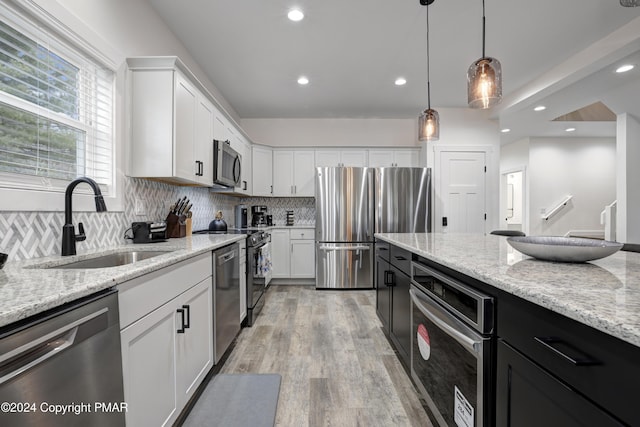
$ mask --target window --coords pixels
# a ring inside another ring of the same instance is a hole
[[[1,6],[0,37],[0,185],[13,188],[41,188],[44,181],[51,190],[63,190],[68,182],[79,176],[89,176],[100,184],[106,196],[113,192],[114,180],[114,146],[113,115],[115,73],[79,49],[30,20],[7,8]]]

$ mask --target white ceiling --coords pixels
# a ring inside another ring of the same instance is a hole
[[[397,118],[416,117],[426,106],[426,7],[419,4],[419,0],[239,0],[148,0],[190,52],[241,118],[312,118],[335,117],[362,118]],[[602,97],[592,90],[612,77],[606,72],[581,86],[577,79],[587,77],[639,49],[640,34],[614,46],[599,41],[620,28],[640,20],[640,8],[622,8],[617,0],[486,0],[487,34],[486,53],[502,62],[504,103],[493,114],[514,130],[503,136],[503,143],[538,132],[548,125],[547,117],[524,114],[530,104],[556,94],[555,107],[546,110],[553,118],[589,104],[588,99]],[[482,0],[436,0],[429,8],[430,23],[431,103],[433,108],[466,107],[466,69],[482,54]],[[307,16],[297,24],[288,20],[285,13],[293,7],[299,7]],[[575,59],[599,43],[593,64]],[[560,92],[571,89],[571,84],[579,85],[572,90],[580,95],[565,104]],[[625,82],[640,82],[640,62],[633,56],[637,66]],[[302,74],[310,79],[310,85],[300,87],[295,81]],[[394,86],[395,77],[404,76],[409,83],[401,87]],[[633,108],[640,109],[634,99]],[[559,132],[550,128],[544,131]]]

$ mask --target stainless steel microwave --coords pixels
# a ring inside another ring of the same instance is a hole
[[[222,141],[214,140],[214,184],[229,187],[234,187],[240,185],[241,179],[242,162],[241,155],[232,148],[231,147],[228,141]]]

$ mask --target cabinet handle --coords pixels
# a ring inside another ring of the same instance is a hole
[[[185,330],[186,329],[190,328],[190,305],[184,305],[181,307],[185,310],[186,314],[186,321],[184,325]]]
[[[273,194],[273,185],[271,185],[270,188],[270,193]]]
[[[185,309],[183,308],[179,308],[181,309],[177,309],[177,312],[181,314],[181,323],[182,327],[177,330],[177,333],[182,334],[180,333],[185,333],[185,328],[186,330],[185,323]]]
[[[295,185],[293,186],[294,190],[294,194],[297,194],[297,186]]]
[[[290,193],[293,194],[294,194],[294,186],[292,186],[294,185],[290,186]]]
[[[553,345],[563,344],[568,347],[573,347],[562,339],[555,337],[534,337],[534,340],[564,359],[576,366],[592,366],[601,364],[601,362],[590,357],[584,354],[579,355],[579,357],[572,357]],[[574,349],[579,353],[579,349]]]
[[[204,166],[204,164],[201,160],[200,162],[200,176],[203,176],[204,170],[203,164]]]
[[[247,181],[244,181],[243,179],[243,190],[246,191],[247,189]]]
[[[394,281],[394,272],[392,271],[387,270],[385,271],[384,284],[387,286],[391,287],[395,286]]]

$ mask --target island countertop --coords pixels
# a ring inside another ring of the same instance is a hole
[[[472,234],[415,233],[378,233],[375,237],[497,288],[640,347],[640,254],[620,251],[606,258],[585,263],[562,263],[537,260],[522,254],[508,244],[505,236]]]
[[[141,245],[130,244],[82,252],[75,256],[52,256],[16,262],[8,262],[0,272],[0,327],[37,314],[83,297],[117,285],[133,278],[152,272],[198,255],[247,238],[243,235],[233,234],[210,235],[206,234],[176,239],[170,239],[166,242]],[[94,257],[103,254],[130,250],[143,251],[165,250],[170,252],[158,256],[118,267],[87,269],[50,269],[57,266]]]

